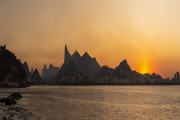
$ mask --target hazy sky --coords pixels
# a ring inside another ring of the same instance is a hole
[[[96,57],[100,65],[107,65],[111,67],[117,66],[123,59],[127,59],[132,68],[133,69],[139,72],[153,72],[160,73],[163,77],[172,76],[176,71],[180,71],[180,0],[0,0],[0,44],[7,44],[8,49],[12,50],[22,61],[27,61],[30,67],[36,67],[40,70],[44,64],[49,64],[51,63],[57,66],[62,66],[64,55],[64,45],[67,44],[72,54],[77,49],[81,55],[86,51],[93,57]]]

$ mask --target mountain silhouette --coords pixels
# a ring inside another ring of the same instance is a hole
[[[126,59],[125,59],[115,68],[109,68],[108,66],[104,66],[100,67],[99,63],[97,62],[96,58],[92,58],[86,51],[82,56],[76,51],[71,55],[66,45],[65,44],[64,63],[57,74],[56,78],[59,82],[57,83],[62,84],[170,84],[171,82],[169,79],[165,80],[159,75],[154,73],[152,74],[141,74],[137,72],[132,70]],[[176,76],[179,76],[178,72]],[[178,77],[177,77],[175,78],[180,78]],[[173,81],[178,81],[176,80],[175,80]]]
[[[131,71],[131,69],[127,62],[127,60],[123,60],[116,69],[118,70],[125,71]]]
[[[32,84],[36,84],[36,85],[40,84],[44,84],[44,81],[40,75],[37,69],[35,69],[33,75],[32,73],[32,77],[30,83]]]
[[[60,69],[57,75],[58,80],[59,79],[62,79],[63,76],[69,74],[81,74],[85,76],[90,76],[95,75],[96,72],[100,69],[100,65],[99,64],[96,60],[95,58],[90,57],[90,56],[87,52],[82,56],[77,52],[79,51],[75,51],[72,56],[68,50],[66,45],[65,44],[64,63]]]
[[[3,87],[25,87],[29,86],[29,84],[25,70],[24,70],[21,62],[16,57],[12,52],[6,49],[6,46],[0,46],[0,86]]]
[[[32,77],[32,75],[29,69],[28,63],[26,61],[23,63],[23,67],[26,73],[28,80],[29,81],[31,81]]]
[[[57,74],[59,70],[59,68],[54,66],[51,64],[50,64],[48,69],[46,65],[44,65],[44,68],[42,70],[42,78],[45,80],[49,80],[54,79]]]
[[[65,50],[64,59],[64,63],[68,63],[71,58],[71,56],[68,50],[66,44],[65,46]]]
[[[113,68],[109,68],[108,66],[103,66],[101,67],[97,61],[96,58],[93,58],[86,52],[81,56],[78,51],[76,51],[71,55],[66,45],[65,44],[64,58],[64,62],[61,68],[56,67],[51,64],[50,64],[48,68],[47,68],[46,64],[42,70],[42,78],[40,75],[37,69],[33,70],[34,69],[29,70],[29,67],[27,62],[24,62],[23,66],[22,63],[16,57],[13,53],[6,49],[6,46],[0,46],[0,87],[25,87],[29,86],[29,83],[33,85],[46,84],[85,84],[89,85],[98,84],[104,84],[108,85],[113,84],[129,84],[127,85],[136,84],[141,85],[148,84],[152,85],[153,84],[157,85],[162,84],[180,84],[180,73],[178,72],[177,71],[173,79],[172,80],[168,79],[170,78],[164,79],[158,74],[152,73],[154,74],[145,73],[147,74],[142,74],[132,70],[126,59],[121,62],[120,63],[117,67]]]

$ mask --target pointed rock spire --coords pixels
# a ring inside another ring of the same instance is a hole
[[[117,68],[118,68],[123,71],[131,71],[131,69],[127,62],[126,58],[125,60],[123,60]]]
[[[31,73],[28,66],[28,63],[25,61],[23,65],[23,67],[26,73],[28,79],[30,82],[32,74]]]
[[[27,63],[26,60],[23,64],[24,69],[29,72],[29,68]]]
[[[72,56],[75,57],[81,57],[78,51],[75,51]]]
[[[42,79],[37,69],[35,69],[33,75],[32,76],[32,80],[41,80]]]
[[[66,43],[65,45],[65,52],[64,59],[64,63],[66,63],[70,60],[71,56],[71,55],[68,50]]]
[[[85,58],[90,59],[92,57],[86,52],[85,52],[82,57],[84,60]]]

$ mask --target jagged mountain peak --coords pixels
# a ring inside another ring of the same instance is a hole
[[[78,61],[82,58],[81,57],[79,53],[77,52],[79,51],[75,51],[71,58],[70,59],[70,60],[73,59],[77,62]]]
[[[23,65],[27,65],[27,64],[26,60],[23,64]]]
[[[33,75],[32,76],[32,80],[41,80],[42,79],[37,69],[35,69]]]
[[[76,50],[73,54],[72,56],[80,56],[79,52]]]
[[[86,52],[85,52],[82,57],[83,58],[87,58],[91,59],[92,57]]]
[[[50,64],[49,66],[42,69],[42,78],[46,80],[49,80],[55,77],[57,74],[59,70],[59,68],[54,66],[55,65]]]
[[[131,71],[131,69],[129,65],[128,64],[127,60],[125,59],[119,64],[120,65],[116,68],[121,70],[124,71]]]
[[[53,67],[52,63],[51,65],[50,63],[49,67]]]
[[[15,54],[10,51],[11,50],[6,49],[6,46],[0,46],[0,87],[25,87],[29,85],[27,78],[27,76],[22,64],[19,59],[16,58]]]
[[[27,62],[26,63],[26,60],[23,64],[23,67],[27,69],[28,71],[29,69]]]
[[[90,76],[94,75],[98,70],[99,70],[100,66],[96,60],[96,59],[91,57],[86,51],[83,55],[82,57],[77,50],[73,53],[73,54],[66,63],[65,61],[64,63],[59,71],[57,76],[61,79],[65,72],[66,73],[74,71],[72,72],[75,73],[82,73],[83,75]]]
[[[47,65],[45,64],[43,68],[46,69],[47,69]]]
[[[49,69],[55,68],[54,67],[51,63],[49,66]]]
[[[35,68],[33,75],[35,74],[39,74],[38,70],[36,69]]]
[[[125,59],[120,63],[123,64],[128,64],[126,59]]]
[[[71,56],[71,54],[70,54],[68,49],[66,45],[65,44],[65,48],[64,59],[64,63],[68,62],[70,60]]]

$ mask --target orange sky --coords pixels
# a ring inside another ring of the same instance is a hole
[[[139,72],[154,72],[159,73],[165,77],[169,76],[172,77],[175,72],[180,70],[180,33],[179,35],[180,27],[180,0],[28,0],[0,0],[0,44],[7,44],[9,49],[16,53],[17,57],[23,61],[27,61],[31,67],[36,67],[40,70],[44,64],[49,64],[51,63],[57,66],[61,66],[63,61],[64,47],[66,42],[72,54],[72,52],[77,49],[82,55],[86,50],[92,57],[96,57],[101,65],[108,65],[111,67],[117,66],[123,59],[127,59],[132,68],[133,69]]]

